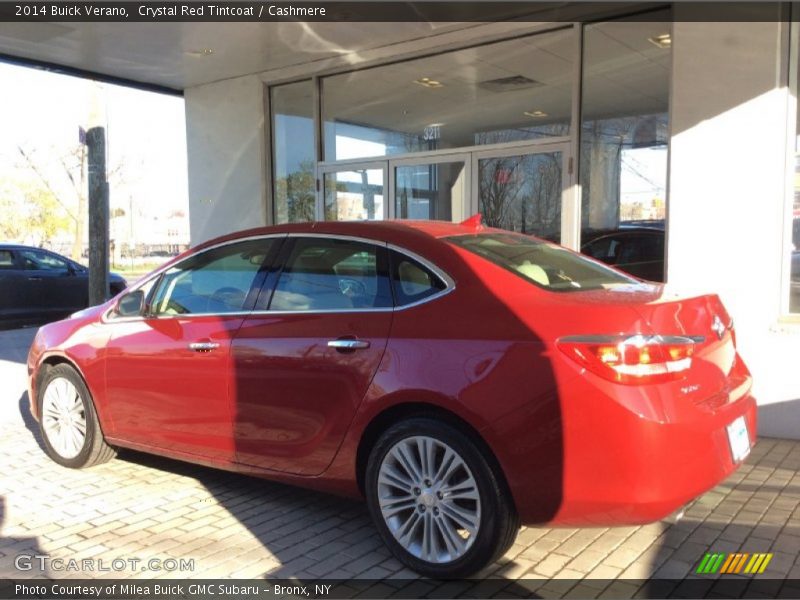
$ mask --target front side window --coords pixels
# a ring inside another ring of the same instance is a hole
[[[270,306],[270,310],[281,311],[357,310],[362,309],[387,308],[393,305],[387,272],[385,248],[376,245],[349,240],[316,238],[301,238],[296,240],[280,276]]]
[[[585,259],[579,255],[558,246],[539,241],[522,235],[493,233],[450,237],[446,239],[454,245],[469,251],[489,261],[502,267],[540,287],[553,291],[563,292],[605,288],[620,284],[633,284],[637,281],[598,264]]]
[[[198,314],[215,314],[239,312],[246,309],[245,302],[258,272],[275,240],[263,239],[230,244],[197,254],[168,269],[162,276],[151,303],[150,312],[155,316]]]

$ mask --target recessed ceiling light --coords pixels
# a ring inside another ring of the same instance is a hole
[[[439,122],[435,123],[432,123],[427,126],[429,127],[441,127],[445,125],[445,123],[443,122]]]
[[[660,48],[665,49],[671,48],[671,33],[665,33],[652,37],[648,38],[649,42]]]
[[[525,111],[523,114],[530,117],[535,118],[539,118],[548,116],[549,115],[545,112],[540,110],[535,110],[531,111]]]
[[[444,86],[440,81],[432,79],[428,77],[423,77],[417,80],[414,80],[414,83],[425,87],[432,88],[439,88]]]
[[[214,53],[213,49],[209,48],[203,48],[199,49],[194,49],[185,51],[184,54],[195,57],[204,57],[212,55]]]

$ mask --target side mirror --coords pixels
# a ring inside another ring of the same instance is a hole
[[[145,296],[143,290],[135,290],[121,297],[116,305],[115,312],[118,317],[132,317],[141,315],[144,307]]]

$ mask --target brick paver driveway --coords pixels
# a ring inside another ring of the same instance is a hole
[[[530,590],[541,596],[610,594],[618,597],[634,593],[645,578],[681,579],[691,575],[706,552],[774,552],[765,574],[758,577],[766,595],[790,591],[784,577],[800,578],[800,443],[763,438],[743,469],[692,504],[677,524],[662,522],[642,527],[583,529],[524,528],[509,553],[482,573],[483,582],[449,582],[440,590],[437,582],[402,581],[416,576],[389,556],[360,503],[260,480],[130,452],[106,464],[82,472],[61,468],[46,457],[28,409],[24,359],[35,330],[0,331],[0,577],[234,577],[364,578],[385,579],[406,598],[428,594],[488,596]],[[23,557],[39,553],[66,561],[42,566]],[[703,575],[710,585],[722,586],[738,576]],[[147,565],[166,565],[175,571],[141,571]],[[123,571],[97,571],[101,560],[105,568],[125,566]],[[173,559],[195,560],[193,566],[169,561]]]

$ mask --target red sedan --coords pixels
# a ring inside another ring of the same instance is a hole
[[[438,577],[465,577],[500,556],[512,544],[520,524],[612,526],[657,521],[712,487],[736,469],[755,443],[756,413],[749,372],[736,351],[732,322],[717,296],[677,297],[662,285],[639,281],[582,255],[536,239],[473,223],[393,222],[298,224],[252,230],[210,241],[174,259],[109,302],[40,329],[28,357],[31,410],[40,423],[48,455],[62,465],[79,469],[111,459],[117,448],[130,448],[352,496],[365,496],[380,535],[399,559],[422,574]]]

